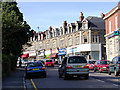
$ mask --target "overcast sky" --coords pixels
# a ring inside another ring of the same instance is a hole
[[[107,13],[112,9],[119,3],[117,2],[18,2],[18,7],[19,7],[21,12],[23,13],[24,19],[29,24],[33,30],[38,31],[38,28],[36,27],[39,27],[39,31],[44,31],[50,28],[48,27],[51,26],[57,28],[58,28],[63,25],[63,21],[65,20],[69,23],[73,23],[79,20],[80,12],[83,12],[85,18],[87,18],[89,16],[93,16],[100,17],[101,13],[104,12],[102,13]]]

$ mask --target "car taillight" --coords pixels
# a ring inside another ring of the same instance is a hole
[[[27,68],[27,72],[28,71],[31,69]]]
[[[42,69],[45,69],[45,67],[42,67]]]
[[[100,67],[103,68],[103,66]]]
[[[72,66],[67,66],[64,68],[68,69],[72,69]]]
[[[120,67],[120,64],[117,64],[117,67]]]
[[[88,64],[83,67],[85,68],[89,68],[89,65]]]

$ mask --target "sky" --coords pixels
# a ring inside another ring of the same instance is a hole
[[[39,31],[43,31],[48,30],[50,26],[55,27],[53,28],[58,28],[63,25],[63,21],[67,20],[67,23],[76,23],[74,22],[79,21],[80,12],[83,12],[84,17],[87,18],[88,16],[92,16],[99,17],[101,16],[101,13],[107,13],[112,9],[119,3],[117,2],[18,2],[18,6],[20,10],[24,17],[23,16],[24,20],[24,21],[28,21],[26,22],[32,27],[30,28],[38,32]],[[39,28],[39,29],[37,28],[38,26]]]

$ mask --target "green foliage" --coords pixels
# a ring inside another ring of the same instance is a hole
[[[1,62],[5,63],[3,62],[8,61],[10,65],[10,69],[13,70],[14,70],[14,69],[16,66],[17,57],[21,55],[21,53],[22,45],[26,43],[28,40],[28,34],[27,34],[29,31],[30,27],[25,20],[24,22],[23,19],[23,14],[20,12],[16,2],[2,2],[2,45],[3,61]],[[9,60],[8,58],[9,56]]]

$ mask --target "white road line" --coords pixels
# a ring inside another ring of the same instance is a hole
[[[95,80],[102,82],[106,82],[98,79],[97,79]]]
[[[113,84],[115,86],[119,86],[117,84]]]

